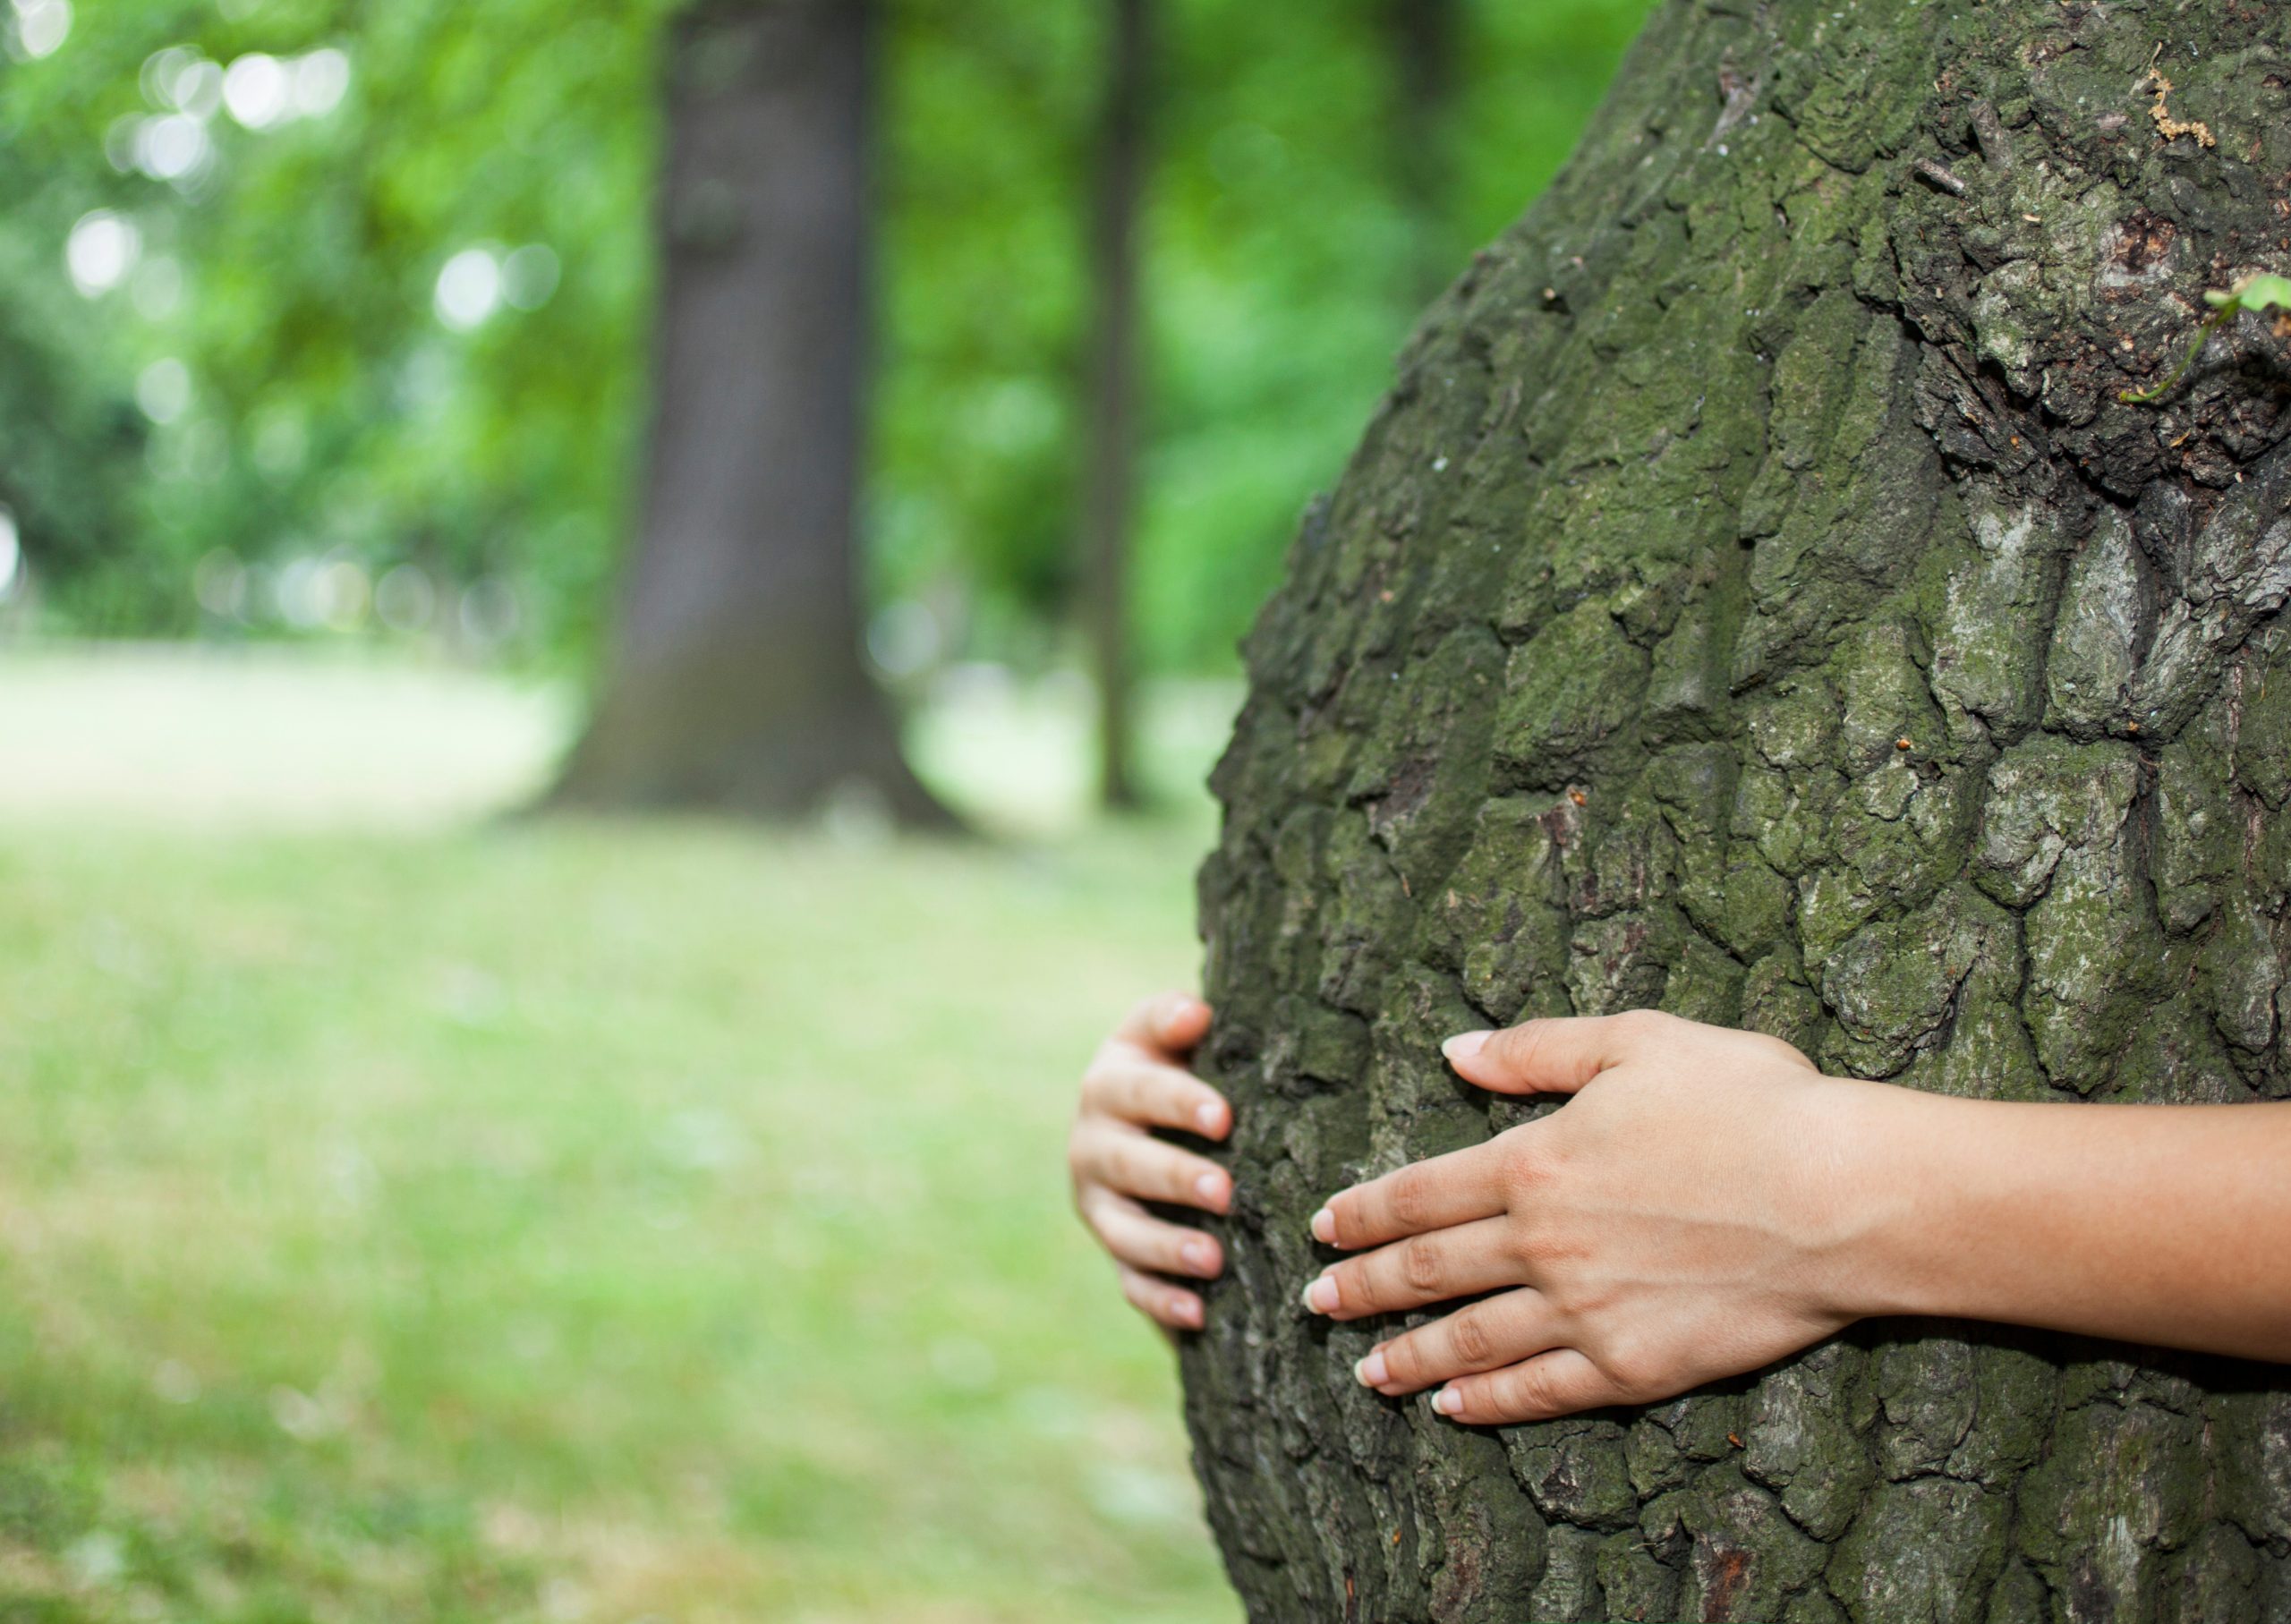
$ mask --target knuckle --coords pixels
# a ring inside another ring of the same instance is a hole
[[[1617,1392],[1629,1401],[1653,1395],[1657,1386],[1655,1364],[1644,1348],[1632,1343],[1623,1343],[1613,1348],[1601,1363],[1605,1373]]]
[[[1475,1367],[1483,1366],[1491,1359],[1494,1350],[1494,1339],[1485,1314],[1475,1308],[1461,1311],[1452,1317],[1450,1325],[1450,1343],[1456,1358],[1463,1365]]]
[[[1549,1235],[1539,1225],[1514,1223],[1505,1238],[1508,1252],[1512,1260],[1527,1270],[1539,1272],[1553,1262],[1555,1254],[1554,1244]]]
[[[1627,1042],[1639,1042],[1660,1036],[1674,1017],[1657,1009],[1642,1008],[1622,1012],[1614,1017],[1616,1033]]]
[[[1529,1065],[1546,1039],[1551,1023],[1547,1017],[1537,1017],[1499,1031],[1490,1042],[1496,1060],[1512,1067],[1524,1067]]]
[[[1418,1335],[1412,1333],[1401,1337],[1385,1345],[1383,1349],[1388,1375],[1393,1383],[1407,1387],[1417,1387],[1424,1384],[1426,1365]]]
[[[1388,1206],[1393,1220],[1403,1228],[1413,1229],[1421,1227],[1429,1218],[1428,1191],[1422,1178],[1411,1172],[1394,1178],[1386,1190]]]
[[[1117,1114],[1129,1122],[1142,1127],[1159,1120],[1158,1104],[1166,1089],[1160,1079],[1149,1074],[1132,1072],[1124,1076],[1115,1093]]]
[[[1148,1194],[1154,1188],[1150,1153],[1143,1144],[1125,1139],[1113,1147],[1106,1161],[1109,1176],[1107,1183],[1130,1195]]]
[[[1403,1243],[1399,1256],[1400,1271],[1408,1287],[1419,1293],[1436,1293],[1444,1282],[1445,1270],[1440,1246],[1433,1236],[1418,1236]]]
[[[1504,1407],[1514,1413],[1531,1416],[1542,1416],[1553,1413],[1558,1408],[1549,1371],[1541,1363],[1530,1363],[1513,1369],[1503,1384]]]

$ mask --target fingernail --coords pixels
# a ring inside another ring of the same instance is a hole
[[[1222,1200],[1224,1188],[1224,1181],[1221,1174],[1205,1173],[1197,1178],[1194,1188],[1203,1202],[1214,1205]]]
[[[1315,1238],[1324,1244],[1334,1245],[1336,1237],[1335,1225],[1333,1213],[1328,1207],[1324,1206],[1314,1213],[1310,1222],[1310,1230]]]
[[[1186,1325],[1197,1329],[1201,1326],[1203,1319],[1202,1306],[1198,1300],[1188,1297],[1171,1302],[1172,1315]]]
[[[1355,1367],[1355,1375],[1361,1384],[1373,1388],[1384,1386],[1390,1377],[1382,1350],[1375,1350],[1359,1361]]]
[[[1307,1284],[1303,1294],[1304,1306],[1316,1313],[1327,1314],[1333,1312],[1338,1305],[1339,1297],[1337,1286],[1332,1275],[1324,1274]]]
[[[1475,1031],[1458,1034],[1448,1039],[1442,1045],[1443,1053],[1451,1063],[1468,1060],[1477,1056],[1493,1033],[1487,1031]]]
[[[1180,1249],[1180,1259],[1186,1268],[1197,1275],[1207,1277],[1214,1270],[1214,1257],[1211,1248],[1205,1241],[1196,1240],[1184,1243]]]
[[[1453,1388],[1444,1388],[1435,1394],[1432,1402],[1434,1409],[1440,1413],[1452,1416],[1460,1413],[1463,1403],[1461,1393]]]
[[[1196,1120],[1200,1132],[1212,1136],[1216,1133],[1220,1121],[1220,1109],[1215,1103],[1204,1103],[1197,1109]]]

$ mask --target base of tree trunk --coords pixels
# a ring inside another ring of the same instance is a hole
[[[706,812],[777,821],[803,820],[850,805],[912,829],[956,830],[961,822],[920,782],[904,761],[890,707],[853,659],[829,660],[781,642],[744,638],[711,646],[686,646],[643,666],[625,665],[609,682],[595,715],[544,804],[545,809]]]

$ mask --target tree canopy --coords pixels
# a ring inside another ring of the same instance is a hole
[[[388,621],[544,655],[588,653],[625,526],[643,409],[660,30],[669,0],[414,0],[377,8],[336,0],[13,0],[0,109],[0,499],[14,511],[51,624],[103,634],[319,628]],[[1232,0],[1178,0],[1164,23],[1146,251],[1150,381],[1136,612],[1150,666],[1218,667],[1273,574],[1301,496],[1333,475],[1405,326],[1425,229],[1451,260],[1506,220],[1555,168],[1644,10],[1642,0],[1469,5],[1444,195],[1424,207],[1394,160],[1393,68],[1378,5],[1361,0],[1277,14]],[[882,149],[883,316],[867,510],[872,585],[892,665],[958,651],[1039,660],[1056,648],[1072,583],[1086,147],[1103,17],[1097,8],[1002,0],[907,0],[892,6]]]

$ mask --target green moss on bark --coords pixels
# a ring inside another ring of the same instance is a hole
[[[1331,1189],[1550,1109],[1474,1095],[1440,1066],[1437,1042],[1467,1025],[1653,1004],[1782,1034],[1833,1068],[1956,1093],[2024,1100],[2284,1098],[2291,893],[2291,358],[2255,319],[2225,330],[2159,407],[2118,401],[2177,361],[2209,287],[2291,255],[2291,21],[2281,7],[1681,2],[1657,15],[1569,169],[1430,310],[1345,476],[1302,523],[1285,582],[1248,642],[1251,692],[1214,784],[1227,819],[1200,884],[1215,1025],[1202,1065],[1238,1103],[1231,1272],[1184,1355],[1189,1416],[1214,1525],[1256,1620],[1676,1619],[2053,1620],[2291,1619],[2291,1399],[2280,1373],[1980,1327],[1869,1325],[1768,1372],[1642,1412],[1476,1434],[1357,1388],[1348,1367],[1388,1325],[1326,1326],[1294,1308],[1297,1286],[1322,1260],[1305,1221]],[[2160,39],[2180,115],[2209,122],[2217,148],[2161,137],[2140,81]]]

